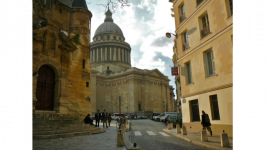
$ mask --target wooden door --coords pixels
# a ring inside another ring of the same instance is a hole
[[[53,69],[47,65],[43,65],[39,70],[38,73],[37,86],[36,95],[37,101],[35,107],[36,110],[53,110],[54,102],[54,90],[55,80],[54,82],[55,76]]]

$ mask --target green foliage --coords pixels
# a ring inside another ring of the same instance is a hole
[[[120,119],[120,123],[123,123],[124,122],[124,118],[121,117]]]
[[[75,35],[73,38],[69,39],[74,43],[77,44],[81,44],[80,41],[80,37],[79,39],[80,35],[79,34]]]
[[[33,78],[36,74],[37,76],[37,72],[33,72]]]

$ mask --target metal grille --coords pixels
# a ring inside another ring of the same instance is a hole
[[[180,17],[180,23],[186,19],[185,13],[181,15],[183,16]]]
[[[201,30],[201,34],[202,38],[203,38],[210,34],[210,31],[209,26],[206,26],[205,28]]]

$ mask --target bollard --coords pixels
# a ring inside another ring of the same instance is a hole
[[[224,130],[223,133],[220,134],[221,144],[222,147],[230,147],[230,145],[227,133],[224,133]]]
[[[171,128],[170,122],[167,127],[168,130],[172,129]]]
[[[176,133],[181,133],[180,126],[179,124],[176,124]]]
[[[133,147],[129,150],[140,150],[140,148],[138,147]]]
[[[206,129],[203,129],[201,132],[201,141],[208,141],[208,139]]]
[[[187,135],[187,131],[185,126],[183,126],[182,129],[182,135]]]
[[[122,131],[123,130],[119,129],[117,131],[117,146],[124,146],[123,139],[122,140],[123,136]]]
[[[170,128],[173,129],[173,123],[170,123]]]

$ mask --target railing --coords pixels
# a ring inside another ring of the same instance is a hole
[[[59,103],[57,104],[65,107],[68,108],[69,111],[72,111],[80,115],[81,116],[86,116],[70,108],[69,107]]]
[[[210,34],[210,31],[209,26],[206,26],[205,28],[201,30],[201,37],[203,38]]]
[[[189,43],[187,42],[185,43],[183,43],[183,51],[184,51],[189,48]]]
[[[185,14],[184,12],[180,18],[180,22],[181,24],[183,20],[184,21],[186,18]]]
[[[197,7],[200,3],[204,0],[197,0]]]

